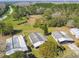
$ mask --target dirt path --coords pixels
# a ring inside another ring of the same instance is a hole
[[[4,36],[0,35],[0,58],[3,57],[6,51],[6,39],[10,36]]]
[[[31,15],[29,18],[28,22],[27,20],[28,24],[34,25],[37,19],[38,19],[42,16],[40,15]]]

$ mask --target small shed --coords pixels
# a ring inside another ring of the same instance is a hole
[[[6,40],[6,55],[10,55],[16,52],[17,51],[28,51],[28,49],[26,45],[25,41],[22,35],[14,35],[14,36]]]
[[[79,38],[79,29],[77,28],[71,28],[70,31],[70,33],[76,37],[78,40]]]
[[[39,47],[41,45],[47,40],[44,36],[37,32],[33,32],[35,33],[31,33],[29,36],[30,40],[32,44],[35,48]]]

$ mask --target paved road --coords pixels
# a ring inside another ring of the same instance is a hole
[[[76,53],[76,55],[79,55],[79,49],[74,43],[72,44],[68,44],[68,47]]]
[[[9,15],[13,13],[13,10],[11,6],[9,6],[10,10]]]

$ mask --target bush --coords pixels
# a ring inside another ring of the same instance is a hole
[[[0,33],[4,35],[11,34],[12,33],[14,29],[13,28],[12,24],[10,23],[6,23],[2,21],[1,23],[0,21],[0,29],[2,33]]]
[[[58,46],[56,42],[48,41],[46,42],[42,45],[41,45],[39,49],[39,53],[41,56],[42,57],[49,58],[53,58],[58,56],[62,54],[63,54],[64,48],[63,46]]]
[[[67,21],[68,20],[56,19],[52,19],[48,21],[48,26],[51,27],[61,27],[66,25]]]

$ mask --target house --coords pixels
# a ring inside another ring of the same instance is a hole
[[[14,36],[6,40],[6,55],[10,55],[16,52],[17,51],[28,51],[28,49],[26,45],[25,41],[22,35],[14,35]]]
[[[39,33],[37,32],[33,32],[35,33],[31,33],[29,36],[29,38],[32,44],[35,48],[37,48],[41,45],[46,41],[46,38]]]
[[[78,40],[79,38],[79,29],[77,28],[71,28],[70,31],[70,33],[76,37]]]
[[[73,42],[73,39],[68,36],[65,32],[61,31],[59,32],[52,32],[52,36],[56,41],[60,43],[64,43]]]

